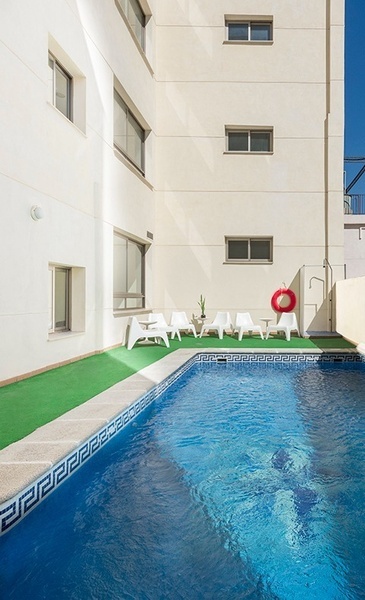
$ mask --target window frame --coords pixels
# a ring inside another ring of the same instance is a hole
[[[122,105],[122,110],[125,109],[126,117],[126,132],[127,148],[123,148],[120,144],[117,143],[116,138],[115,124],[114,123],[113,138],[113,142],[114,146],[126,159],[129,162],[145,177],[145,146],[147,134],[146,130],[135,116],[115,87],[114,88],[113,100],[114,118],[115,120],[115,103]],[[127,130],[128,124],[134,125],[135,123],[139,127],[142,133],[141,144],[141,162],[140,166],[128,152],[128,139]]]
[[[71,334],[79,334],[85,332],[86,328],[86,271],[85,267],[66,265],[59,263],[50,262],[48,265],[48,273],[50,273],[48,288],[49,307],[48,340],[53,341],[62,338]],[[55,322],[55,274],[56,270],[67,270],[67,305],[66,310],[67,316],[65,325],[56,327]]]
[[[144,310],[146,306],[145,283],[146,285],[145,277],[146,271],[145,262],[145,258],[147,250],[147,245],[115,229],[114,228],[113,235],[113,313],[123,313]],[[128,286],[128,247],[131,243],[141,249],[141,269],[140,273],[141,285],[141,292],[134,292],[120,291],[115,289],[116,285],[114,272],[115,260],[115,244],[114,242],[116,236],[126,241],[126,251],[125,264],[127,288]],[[141,306],[128,306],[128,300],[141,300]],[[125,299],[125,305],[123,308],[115,307],[115,300],[122,300]]]
[[[48,55],[48,65],[51,69],[50,62],[54,63],[53,64],[52,71],[52,103],[54,107],[70,121],[73,122],[73,77],[63,66],[49,50]],[[66,112],[63,112],[57,105],[57,71],[63,76],[65,77],[67,84],[67,91]]]
[[[120,0],[115,0],[116,5],[123,18],[124,19],[133,38],[145,55],[146,49],[146,26],[148,17],[143,9],[139,0],[126,0],[123,2]],[[141,24],[141,36],[138,36],[136,32],[130,17],[130,12],[132,12],[134,16]],[[139,14],[134,10],[133,3],[139,8]],[[138,16],[142,17],[141,21],[139,21]],[[126,10],[123,5],[125,4]]]
[[[71,282],[72,278],[71,276],[72,268],[60,265],[49,265],[49,270],[51,274],[51,279],[50,283],[51,287],[50,294],[50,302],[51,304],[49,308],[50,314],[50,320],[48,329],[49,333],[53,333],[66,332],[71,330]],[[56,293],[56,276],[57,272],[62,272],[66,273],[64,296],[65,300],[65,324],[61,326],[57,326],[56,321],[56,306],[57,302]]]
[[[225,264],[273,264],[273,236],[225,236]],[[248,258],[229,258],[229,241],[243,241],[248,242]],[[268,258],[259,259],[255,258],[251,258],[251,242],[255,242],[260,241],[269,242],[270,253]]]
[[[246,127],[226,126],[225,131],[225,152],[229,154],[273,154],[273,127]],[[251,150],[251,146],[252,134],[256,133],[265,133],[269,135],[269,148],[264,150]],[[237,149],[231,150],[229,147],[229,138],[230,134],[243,134],[247,133],[248,137],[247,146],[247,150],[242,149],[242,150]]]
[[[273,44],[273,18],[268,16],[262,17],[253,16],[251,17],[234,15],[236,16],[225,16],[225,42],[232,44],[269,44]],[[248,37],[235,39],[230,38],[230,25],[247,25],[248,33]],[[259,25],[269,25],[269,39],[252,39],[252,31],[253,27]]]

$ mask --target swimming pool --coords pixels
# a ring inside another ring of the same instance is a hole
[[[0,539],[0,597],[5,598],[230,598],[289,598],[362,598],[365,590],[364,460],[365,400],[363,362],[297,362],[294,357],[266,357],[263,361],[197,363],[106,446],[11,531]]]

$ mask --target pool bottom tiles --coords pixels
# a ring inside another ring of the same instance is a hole
[[[46,597],[69,598],[230,598],[305,599],[361,598],[365,584],[364,544],[365,528],[362,517],[365,490],[363,437],[365,424],[364,365],[360,362],[268,361],[197,362],[120,433],[114,436],[98,453],[1,539],[0,594],[2,598]]]

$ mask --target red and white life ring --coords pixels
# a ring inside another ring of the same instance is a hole
[[[274,310],[278,312],[291,312],[295,308],[297,300],[295,293],[291,290],[287,288],[280,288],[274,293],[271,299],[271,305]],[[289,299],[289,304],[285,306],[281,306],[279,302],[282,296],[287,296]]]

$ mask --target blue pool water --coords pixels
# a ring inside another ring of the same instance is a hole
[[[268,600],[357,599],[365,597],[365,502],[365,372],[363,364],[317,364],[311,365],[256,364],[225,364],[195,365],[137,419],[0,540],[0,599],[105,599]]]

